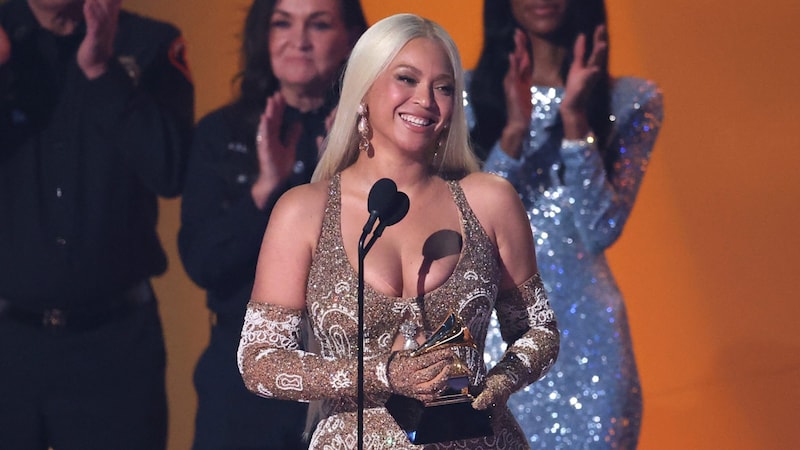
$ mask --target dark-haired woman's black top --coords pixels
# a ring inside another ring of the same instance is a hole
[[[257,121],[245,119],[234,106],[228,105],[209,114],[197,124],[182,201],[181,224],[178,242],[181,259],[190,278],[207,291],[207,305],[212,314],[210,344],[202,355],[195,371],[195,385],[198,395],[198,405],[194,449],[240,448],[244,447],[289,449],[300,448],[306,408],[306,404],[259,398],[245,389],[236,364],[236,353],[246,305],[250,297],[260,245],[272,209],[279,196],[292,187],[309,182],[318,159],[317,137],[325,135],[325,119],[331,108],[326,107],[305,114],[287,106],[284,115],[284,129],[296,122],[301,122],[303,129],[298,145],[295,165],[290,178],[276,189],[263,210],[257,208],[251,196],[251,187],[258,177],[258,161],[255,140]]]

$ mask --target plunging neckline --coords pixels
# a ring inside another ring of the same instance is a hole
[[[454,189],[460,188],[457,181],[445,181],[451,194],[451,199],[455,205],[458,212],[459,220],[459,229],[462,243],[458,259],[453,269],[449,275],[441,284],[430,291],[417,296],[393,296],[379,291],[370,284],[364,281],[364,291],[384,299],[408,303],[415,301],[420,298],[425,299],[429,298],[452,283],[457,273],[461,271],[465,260],[465,253],[467,248],[464,215],[460,205],[455,199],[456,195]],[[358,278],[358,272],[353,266],[345,247],[343,238],[341,217],[342,211],[342,202],[341,179],[340,174],[337,174],[335,179],[338,205],[338,215],[336,218],[336,228],[337,230],[336,243],[347,262],[348,270],[355,280]]]

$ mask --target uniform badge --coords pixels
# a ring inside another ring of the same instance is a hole
[[[141,75],[141,69],[136,60],[134,56],[130,55],[120,55],[117,59],[127,74],[133,82],[134,86],[138,85]]]

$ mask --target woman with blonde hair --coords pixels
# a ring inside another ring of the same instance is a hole
[[[239,350],[240,369],[247,388],[264,397],[301,401],[322,400],[322,418],[311,437],[310,448],[356,448],[358,421],[358,272],[354,269],[358,240],[369,214],[366,208],[371,187],[381,178],[392,178],[409,199],[410,208],[403,219],[386,230],[364,260],[363,439],[365,449],[515,449],[528,447],[524,436],[504,403],[511,393],[540,378],[554,362],[558,351],[558,331],[537,271],[531,232],[519,198],[509,183],[494,175],[476,172],[477,164],[469,146],[461,93],[464,85],[460,59],[452,39],[439,25],[414,15],[404,14],[388,17],[370,28],[356,44],[348,61],[338,108],[323,157],[310,184],[291,189],[278,201],[264,236],[251,300],[248,307]],[[457,368],[456,354],[468,369],[472,409],[490,411],[491,434],[424,445],[415,445],[384,406],[393,393],[426,402],[438,398]],[[452,313],[458,314],[476,343],[476,350],[440,348],[418,356],[410,355]],[[503,358],[488,371],[482,360],[483,342],[492,311],[496,310],[506,336],[512,342]],[[300,350],[302,322],[308,321],[321,350],[316,353]]]

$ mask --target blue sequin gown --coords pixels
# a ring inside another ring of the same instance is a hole
[[[642,415],[642,396],[624,302],[603,252],[620,236],[632,208],[663,117],[661,92],[653,82],[631,77],[615,79],[612,85],[611,119],[613,126],[607,152],[615,152],[618,157],[611,173],[607,173],[596,145],[564,141],[558,122],[558,109],[564,88],[531,87],[533,109],[529,138],[524,142],[520,159],[512,159],[495,144],[488,157],[483,170],[506,177],[517,189],[526,208],[534,234],[538,265],[561,331],[561,350],[556,364],[546,377],[511,397],[509,406],[528,436],[532,448],[563,449],[636,448]],[[505,346],[500,337],[495,321],[487,339],[486,358],[491,364],[500,357]],[[466,97],[468,120],[472,117],[471,105]]]

